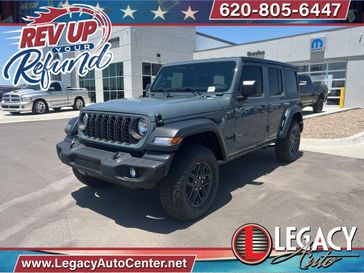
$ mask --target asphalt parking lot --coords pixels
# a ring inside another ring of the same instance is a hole
[[[255,152],[220,167],[220,186],[217,198],[213,207],[207,216],[193,223],[181,223],[167,217],[160,205],[157,190],[134,191],[115,186],[97,191],[87,188],[75,180],[70,168],[60,163],[55,153],[55,144],[63,138],[66,120],[43,121],[0,124],[0,165],[2,190],[0,192],[0,241],[2,247],[123,247],[131,246],[178,247],[229,247],[232,235],[239,226],[245,223],[256,222],[272,230],[274,226],[320,227],[328,229],[338,226],[359,227],[354,242],[354,246],[364,246],[364,160],[308,152],[304,152],[296,162],[285,166],[278,163],[271,148]]]

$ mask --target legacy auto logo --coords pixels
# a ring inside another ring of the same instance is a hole
[[[253,265],[254,264],[258,264],[262,262],[268,258],[271,252],[272,248],[272,242],[271,237],[269,233],[266,229],[259,225],[255,224],[248,224],[239,228],[235,233],[233,237],[232,245],[235,255],[238,259],[244,263]]]
[[[250,265],[255,265],[264,262],[269,256],[273,249],[277,252],[272,259],[270,264],[278,264],[284,262],[298,256],[298,267],[303,270],[311,268],[326,268],[345,258],[359,257],[359,255],[352,254],[346,255],[337,255],[337,253],[332,254],[333,251],[340,251],[344,249],[348,251],[352,251],[352,244],[357,228],[337,227],[331,229],[325,234],[321,228],[314,230],[309,227],[298,229],[295,227],[286,227],[285,232],[279,227],[275,227],[274,232],[274,246],[272,238],[267,229],[260,225],[256,224],[246,224],[236,230],[232,239],[232,248],[235,255],[241,262]],[[345,242],[345,246],[341,247],[335,242],[339,240]],[[322,251],[326,251],[325,255],[322,255]],[[317,251],[321,252],[315,255]],[[280,250],[283,254],[279,254]]]
[[[83,4],[75,4],[71,5],[67,4],[58,8],[54,7],[42,7],[40,12],[36,12],[37,16],[29,16],[23,19],[29,22],[27,26],[23,27],[20,34],[19,51],[10,57],[3,68],[2,74],[5,79],[12,80],[13,85],[18,85],[21,81],[31,84],[40,84],[42,89],[46,89],[50,86],[51,75],[71,73],[69,72],[76,70],[80,76],[84,76],[92,69],[102,70],[110,64],[113,56],[108,41],[110,37],[112,28],[110,19],[101,8]]]

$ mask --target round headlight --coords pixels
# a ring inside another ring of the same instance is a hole
[[[139,135],[144,136],[147,134],[148,130],[148,125],[147,121],[143,118],[142,118],[140,119],[139,120],[137,126],[138,131]]]
[[[82,115],[79,120],[79,129],[83,131],[85,130],[87,125],[88,119],[89,118],[87,113],[86,113]]]

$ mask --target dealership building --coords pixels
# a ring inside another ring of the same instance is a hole
[[[162,65],[166,63],[186,60],[238,56],[248,56],[269,59],[289,63],[297,66],[300,74],[310,75],[314,83],[325,84],[329,87],[328,103],[338,105],[341,87],[345,87],[345,107],[364,107],[364,27],[339,28],[260,41],[241,44],[237,44],[197,32],[194,27],[114,27],[110,41],[114,58],[112,64],[102,71],[90,72],[86,77],[80,77],[75,74],[63,75],[63,80],[70,85],[88,88],[94,101],[98,102],[125,97],[138,97],[143,94],[146,85],[152,82]],[[244,35],[243,32],[236,35]]]

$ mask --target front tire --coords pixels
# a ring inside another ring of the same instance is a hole
[[[81,98],[76,98],[73,105],[73,109],[78,111],[82,109],[82,107],[83,109],[85,105],[83,99]]]
[[[320,97],[317,102],[313,105],[313,111],[314,113],[318,113],[322,112],[324,104],[324,102],[323,98]]]
[[[82,183],[88,186],[90,186],[96,188],[100,188],[109,186],[110,184],[93,177],[80,173],[76,168],[73,168],[73,172],[77,179]]]
[[[33,114],[43,114],[47,112],[48,111],[48,107],[47,103],[43,100],[36,100],[33,104],[32,110]]]
[[[282,162],[287,163],[293,162],[293,161],[297,159],[299,154],[300,136],[301,132],[300,127],[297,121],[293,120],[292,120],[286,136],[285,138],[278,139],[276,143],[275,150],[277,158]]]
[[[211,206],[215,197],[218,187],[219,175],[217,162],[214,153],[205,146],[192,144],[183,148],[176,155],[172,163],[168,176],[161,182],[160,189],[160,197],[162,206],[167,213],[174,218],[184,221],[189,221],[197,219],[207,212]]]

